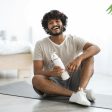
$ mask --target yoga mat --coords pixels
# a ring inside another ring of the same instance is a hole
[[[45,100],[57,101],[59,102],[68,103],[68,101],[69,97],[57,96],[52,96],[44,98],[44,99],[39,96],[33,89],[32,85],[24,81],[19,81],[21,82],[17,82],[13,83],[0,86],[0,94],[15,96],[21,97],[34,99]],[[91,107],[101,108],[105,109],[109,109],[112,110],[112,97],[111,95],[95,94],[96,98],[95,103],[92,103]]]

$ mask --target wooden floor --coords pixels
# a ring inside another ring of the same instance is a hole
[[[67,104],[59,102],[47,101],[42,101],[37,99],[33,99],[18,97],[13,96],[3,95],[0,94],[0,112],[112,112],[112,110],[104,109],[89,107],[84,107],[78,106],[74,104]],[[112,76],[97,74],[95,74],[91,80],[90,84],[89,84],[88,88],[90,88],[94,89],[96,93],[105,94],[107,94],[112,95],[112,88],[110,88],[110,85],[112,85]],[[32,76],[30,77],[21,79],[13,78],[14,77],[8,78],[0,78],[0,85],[2,85],[6,84],[23,80],[28,81],[26,82],[31,83]]]

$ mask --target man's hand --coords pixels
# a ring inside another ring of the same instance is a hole
[[[80,65],[81,65],[82,59],[80,56],[76,58],[71,62],[67,65],[67,68],[68,72],[72,72],[77,71]]]
[[[61,74],[62,74],[64,70],[62,69],[58,66],[54,66],[53,70],[52,71],[52,76],[61,76]]]

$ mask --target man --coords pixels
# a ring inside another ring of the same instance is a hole
[[[94,67],[94,63],[93,56],[97,54],[100,50],[101,49],[97,46],[92,44],[78,37],[70,35],[65,35],[62,33],[66,30],[67,16],[61,12],[57,10],[51,10],[50,12],[46,13],[43,17],[42,21],[42,25],[47,34],[51,35],[41,40],[36,43],[34,54],[34,76],[32,80],[33,86],[35,90],[38,94],[42,96],[49,95],[55,95],[70,96],[69,101],[72,102],[83,105],[87,106],[91,106],[91,101],[94,101],[95,99],[92,93],[92,91],[88,90],[86,90],[86,87],[93,73]],[[58,66],[54,66],[52,61],[51,60],[51,54],[52,52],[56,52],[56,54],[60,57],[66,68],[66,69],[71,77],[67,80],[62,80],[61,77],[63,70],[62,68]]]

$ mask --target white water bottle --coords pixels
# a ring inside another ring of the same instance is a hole
[[[51,59],[53,62],[55,66],[60,66],[63,70],[63,74],[62,72],[61,77],[64,81],[65,80],[69,79],[69,77],[70,77],[68,73],[65,69],[65,67],[61,60],[58,56],[58,54],[57,56],[55,52],[51,54]]]

